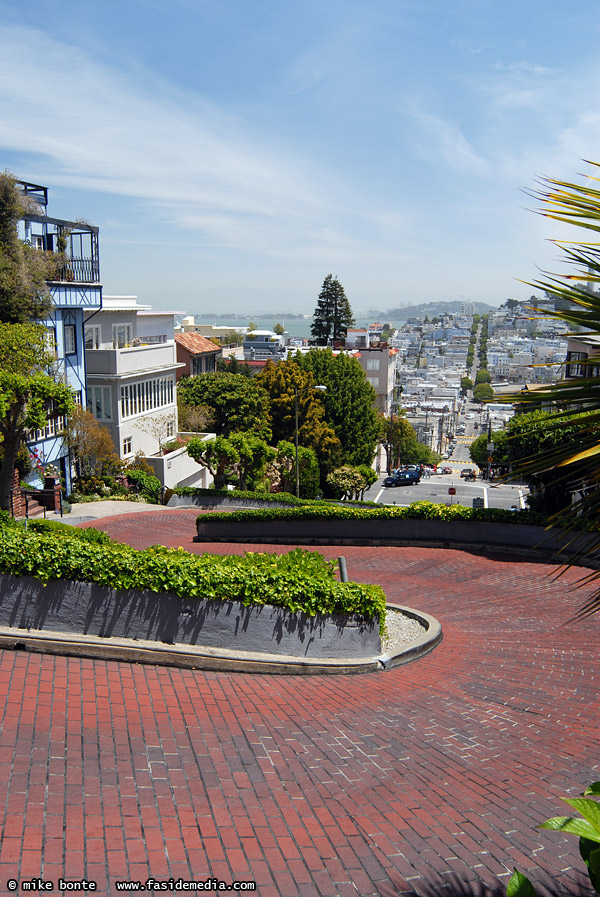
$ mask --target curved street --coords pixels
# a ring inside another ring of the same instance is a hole
[[[546,817],[566,813],[559,797],[579,794],[589,782],[599,779],[597,646],[600,616],[567,624],[587,594],[572,587],[582,570],[572,570],[556,582],[548,564],[441,549],[344,547],[319,550],[331,558],[344,553],[350,578],[382,584],[390,600],[432,613],[442,622],[444,641],[427,657],[388,672],[349,676],[268,676],[220,673],[0,651],[0,687],[2,691],[0,888],[37,876],[56,885],[59,879],[96,881],[99,893],[116,894],[115,881],[187,880],[255,881],[259,897],[395,897],[399,895],[502,895],[512,867],[527,871],[540,893],[578,893],[586,881],[575,838],[534,829]],[[195,510],[164,510],[108,517],[91,524],[136,547],[157,543],[216,553],[271,550],[269,546],[193,544]]]

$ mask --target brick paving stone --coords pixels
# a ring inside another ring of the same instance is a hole
[[[345,556],[352,579],[382,584],[389,600],[427,610],[441,621],[445,639],[430,655],[386,673],[336,677],[256,676],[0,651],[0,891],[10,877],[93,878],[112,895],[114,879],[185,878],[256,879],[259,897],[434,896],[501,897],[513,864],[526,869],[544,897],[554,890],[578,895],[584,879],[576,839],[534,830],[539,821],[562,812],[560,795],[578,795],[588,782],[599,779],[596,650],[600,617],[565,625],[586,595],[571,588],[582,571],[572,570],[555,582],[550,564],[443,549],[320,547],[325,557]],[[197,553],[239,554],[258,546],[192,543],[196,511],[159,511],[101,519],[94,525],[139,548],[157,541]],[[263,545],[259,549],[283,554],[288,547]]]

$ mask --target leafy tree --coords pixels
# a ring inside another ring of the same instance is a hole
[[[532,412],[515,416],[506,424],[508,459],[513,470],[518,469],[526,479],[530,490],[528,504],[533,509],[549,515],[558,513],[564,509],[568,497],[584,490],[589,480],[590,464],[585,458],[564,467],[557,466],[539,470],[539,459],[578,454],[582,437],[581,418],[577,415],[565,415],[560,418],[560,426],[557,427],[556,412],[537,410]],[[590,432],[584,435],[597,438],[597,429],[586,414],[583,419],[590,425]]]
[[[227,485],[229,478],[229,473],[233,465],[240,460],[238,451],[226,436],[218,436],[214,439],[201,439],[193,436],[187,443],[187,453],[198,463],[207,468],[209,472],[213,477],[215,488],[222,489]]]
[[[273,332],[280,336],[284,334],[285,333],[285,329],[281,323],[276,323],[273,328]]]
[[[217,358],[216,367],[218,372],[227,372],[237,374],[242,374],[247,377],[253,377],[255,372],[253,368],[246,362],[240,360],[232,354],[225,358],[221,357]]]
[[[275,458],[276,452],[263,439],[251,432],[238,432],[231,433],[228,437],[220,436],[215,439],[203,440],[193,436],[187,443],[187,452],[196,462],[207,468],[213,477],[216,488],[224,488],[229,482],[242,490],[253,489],[263,485],[262,481],[266,464]]]
[[[314,498],[318,496],[320,481],[320,472],[316,452],[310,448],[299,446],[298,452],[299,490],[301,498]],[[296,489],[295,468],[295,444],[285,440],[278,442],[275,463],[279,486],[282,491],[294,494]]]
[[[74,404],[71,389],[61,383],[56,383],[46,372],[52,360],[47,353],[45,327],[35,324],[15,324],[1,323],[0,328],[0,434],[3,444],[3,461],[0,473],[0,508],[7,511],[10,507],[10,488],[19,450],[24,442],[28,431],[43,428],[46,424],[49,413],[56,416],[71,413]]]
[[[355,466],[372,463],[379,435],[378,415],[375,409],[375,391],[368,382],[358,360],[352,356],[342,353],[336,355],[329,349],[313,349],[296,362],[305,371],[311,372],[316,383],[325,385],[328,391],[324,393],[325,419],[333,429],[341,444],[341,463]]]
[[[464,392],[473,388],[473,382],[470,378],[465,376],[461,378],[461,390]]]
[[[52,308],[52,301],[46,281],[56,275],[60,262],[60,256],[33,248],[19,239],[18,224],[31,200],[21,193],[14,178],[5,172],[0,177],[0,321],[7,323],[22,323],[44,319]]]
[[[174,412],[168,412],[139,420],[135,425],[137,429],[141,430],[155,439],[158,443],[158,451],[162,454],[165,444],[175,436],[176,416]]]
[[[507,432],[503,430],[492,432],[492,442],[494,443],[493,458],[494,469],[500,466],[505,466],[510,462],[509,453],[509,447],[507,441]],[[489,453],[487,447],[489,440],[488,432],[482,434],[469,445],[469,454],[472,461],[483,469],[487,468]]]
[[[207,406],[186,405],[183,401],[182,395],[179,392],[177,398],[179,427],[182,432],[206,432],[211,430],[213,419],[213,414],[212,409]]]
[[[235,484],[240,490],[256,489],[261,485],[266,464],[274,459],[276,454],[275,450],[262,439],[252,433],[235,432],[230,435],[229,440],[230,445],[237,451],[238,461],[232,465],[232,473],[236,478]]]
[[[396,417],[392,420],[381,416],[380,420],[381,434],[381,440],[391,444],[392,449],[391,466],[396,468],[402,464],[417,463],[433,463],[439,457],[426,445],[418,441],[415,430],[407,419],[403,417]]]
[[[330,473],[327,477],[327,484],[332,492],[338,497],[344,500],[360,500],[364,497],[364,493],[377,479],[377,475],[373,469],[365,465],[354,467],[346,465],[339,468]]]
[[[481,369],[477,371],[475,383],[478,385],[481,383],[491,383],[491,375],[485,370]]]
[[[252,429],[256,434],[269,441],[271,436],[269,406],[268,397],[264,389],[251,379],[240,374],[215,372],[182,379],[177,390],[184,404],[190,406],[205,406],[210,409],[215,432],[220,436],[226,436],[236,431],[246,431]]]
[[[334,278],[332,274],[328,274],[324,280],[315,311],[311,331],[313,337],[322,345],[327,345],[330,340],[337,340],[345,338],[349,327],[355,323],[349,302],[343,288],[338,279]]]
[[[72,452],[78,477],[100,474],[104,465],[108,462],[113,464],[116,453],[113,441],[107,428],[100,423],[91,412],[79,405],[74,406],[68,418],[67,425],[63,434],[66,443]]]
[[[487,383],[481,383],[475,387],[472,394],[475,401],[483,404],[492,400],[494,395],[494,389]]]
[[[324,393],[315,389],[315,380],[312,372],[303,370],[293,359],[277,363],[269,362],[255,378],[256,382],[264,389],[269,397],[273,444],[284,440],[295,441],[295,391],[297,391],[298,413],[298,445],[314,449],[321,465],[325,471],[331,470],[338,462],[341,455],[341,444],[334,430],[325,420]]]

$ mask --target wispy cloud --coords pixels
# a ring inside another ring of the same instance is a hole
[[[175,91],[157,78],[143,84],[132,72],[113,70],[87,57],[85,53],[31,29],[3,27],[0,32],[3,53],[0,59],[0,145],[9,150],[38,153],[56,184],[139,198],[160,208],[165,218],[180,227],[206,232],[210,240],[233,246],[282,248],[300,234],[307,241],[316,221],[328,219],[330,228],[338,225],[331,211],[341,189],[334,176],[267,140],[255,137],[246,123],[215,107],[197,94]],[[27,59],[27,78],[23,78],[23,59]]]
[[[413,106],[406,110],[416,126],[416,130],[413,136],[419,153],[422,157],[431,160],[436,159],[439,165],[447,166],[456,171],[473,174],[483,174],[489,169],[486,161],[475,149],[463,133],[458,125],[434,114]]]

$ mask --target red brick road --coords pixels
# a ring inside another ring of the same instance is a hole
[[[390,672],[346,677],[277,677],[206,672],[0,651],[2,726],[0,738],[0,893],[7,893],[7,881],[40,876],[57,887],[59,878],[95,880],[100,894],[116,894],[115,880],[179,879],[255,880],[259,897],[361,897],[501,895],[512,866],[527,870],[542,892],[578,892],[582,880],[576,840],[534,828],[543,818],[562,813],[560,795],[578,793],[599,775],[597,650],[600,617],[562,626],[585,596],[569,590],[577,575],[553,583],[549,565],[478,556],[452,550],[348,547],[322,550],[327,556],[345,555],[352,578],[382,583],[390,599],[431,612],[441,620],[445,639],[428,657]],[[257,550],[257,546],[198,545],[193,543],[195,511],[165,511],[103,519],[95,525],[139,547],[156,542],[218,552]]]

